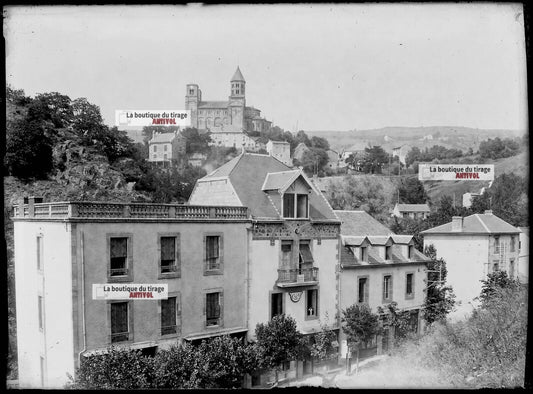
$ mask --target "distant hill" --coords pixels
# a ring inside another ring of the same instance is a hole
[[[480,142],[489,138],[499,137],[504,138],[509,137],[513,138],[524,135],[527,131],[521,130],[482,129],[448,126],[432,126],[428,127],[386,127],[378,129],[364,130],[334,131],[305,131],[310,137],[315,136],[326,138],[335,151],[349,150],[354,145],[359,146],[368,144],[381,146],[387,151],[391,152],[394,147],[398,147],[405,144],[422,148],[438,145],[457,149],[466,150],[470,147],[477,151]]]

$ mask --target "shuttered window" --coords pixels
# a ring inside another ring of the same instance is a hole
[[[295,202],[295,195],[290,193],[286,193],[283,197],[283,217],[288,218],[294,218],[295,216],[294,208]]]
[[[128,318],[128,302],[120,302],[116,303],[111,303],[111,342],[117,342],[126,341],[129,339]]]
[[[161,249],[161,273],[170,272],[174,272],[176,269],[176,237],[160,237]]]
[[[413,296],[414,292],[413,289],[413,282],[414,274],[412,273],[408,273],[406,276],[406,295],[409,296]]]
[[[220,299],[220,293],[207,293],[206,296],[206,326],[219,325],[219,320],[221,316]]]
[[[206,236],[206,250],[207,270],[215,270],[220,268],[219,262],[220,254],[220,247],[219,243],[220,237],[218,236]]]
[[[161,300],[161,335],[175,334],[177,331],[176,319],[177,315],[177,297],[170,297],[165,300]]]
[[[358,285],[358,302],[361,303],[367,303],[368,301],[368,288],[369,290],[368,282],[368,278],[364,277],[365,278],[359,278]]]
[[[311,252],[309,243],[300,243],[300,257],[302,262],[305,263],[313,263],[313,257]]]
[[[114,237],[110,239],[110,272],[111,276],[127,275],[127,266],[128,244],[128,237]]]

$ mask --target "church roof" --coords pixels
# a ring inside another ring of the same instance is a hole
[[[231,82],[236,81],[245,81],[245,80],[241,72],[239,67],[237,67],[237,69],[231,80]]]
[[[227,109],[228,105],[228,101],[203,101],[199,103],[198,108],[214,108]]]

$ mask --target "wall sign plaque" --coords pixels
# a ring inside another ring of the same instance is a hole
[[[289,296],[292,302],[297,303],[301,298],[303,292],[301,291],[299,292],[289,292]]]

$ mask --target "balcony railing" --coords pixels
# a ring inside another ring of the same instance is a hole
[[[314,284],[314,282],[318,282],[318,267],[311,267],[313,268],[297,269],[278,269],[278,278],[277,282],[278,286],[284,287],[304,285]]]
[[[205,206],[174,204],[127,203],[80,202],[53,202],[18,205],[14,205],[14,218],[33,218],[60,219],[73,218],[94,219],[121,218],[144,219],[190,219],[194,220],[205,219],[234,220],[247,220],[249,215],[247,207],[229,206]]]

